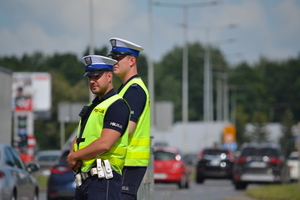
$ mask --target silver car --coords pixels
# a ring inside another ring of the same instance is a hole
[[[293,181],[297,181],[299,176],[299,168],[300,164],[299,159],[299,155],[298,151],[295,151],[291,153],[288,158],[287,161],[288,167],[289,165],[291,180]]]
[[[6,144],[0,143],[0,200],[38,200],[39,190],[38,183],[31,173],[38,170],[38,166],[33,163],[26,165],[24,163],[21,159],[18,153],[10,146]]]
[[[43,175],[44,176],[49,176],[50,174],[50,168],[55,162],[59,157],[61,154],[61,150],[43,150],[45,151],[40,151],[36,154],[35,159],[36,163],[40,164],[39,165],[39,174]]]

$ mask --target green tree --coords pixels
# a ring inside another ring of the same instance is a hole
[[[254,130],[250,133],[251,135],[249,136],[251,141],[258,142],[270,142],[269,135],[270,134],[266,128],[266,123],[267,125],[268,120],[265,114],[261,112],[257,111],[254,114],[252,121],[254,126]]]
[[[175,121],[182,121],[182,54],[183,49],[179,46],[175,46],[172,50],[164,55],[161,61],[155,64],[155,101],[170,101],[174,103],[174,108],[175,112],[174,115]],[[188,53],[189,51],[188,60],[188,89],[189,121],[198,121],[203,119],[203,85],[204,79],[203,80],[204,62],[204,47],[199,43],[197,42],[192,44],[188,44]],[[218,49],[211,48],[212,60],[212,66],[214,66],[213,70],[216,71],[219,65],[226,65],[223,57],[220,51],[216,50]]]
[[[249,135],[245,134],[246,130],[245,129],[246,125],[249,120],[249,116],[244,112],[242,104],[237,107],[236,118],[236,125],[235,123],[236,129],[236,138],[238,147],[240,147],[243,143],[252,141]]]

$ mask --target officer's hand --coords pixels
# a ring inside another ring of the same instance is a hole
[[[75,166],[71,169],[75,171],[80,169],[82,165],[82,161],[81,160],[77,160],[76,164],[75,165]]]
[[[67,157],[66,161],[70,169],[72,169],[76,166],[77,162],[78,161],[74,158],[73,154],[76,152],[70,152],[68,156]]]

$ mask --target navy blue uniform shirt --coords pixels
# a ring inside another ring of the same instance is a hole
[[[107,110],[104,118],[103,127],[104,128],[112,129],[117,131],[122,135],[125,133],[129,120],[130,109],[128,107],[125,101],[121,99],[119,99],[110,105]],[[89,108],[89,113],[83,117],[82,116],[81,127],[81,131],[83,131],[89,115],[92,110],[100,103],[112,96],[116,94],[116,93],[113,88],[100,99],[97,97],[91,102],[93,103]]]
[[[137,84],[132,84],[127,90],[124,95],[123,98],[126,100],[130,107],[131,111],[131,116],[130,120],[136,122],[136,124],[140,116],[143,111],[144,107],[146,103],[146,94],[142,88]],[[118,90],[119,93],[125,85],[130,81],[135,78],[141,78],[137,75],[134,76],[133,76],[124,84],[122,84]]]

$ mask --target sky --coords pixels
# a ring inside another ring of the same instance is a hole
[[[106,46],[110,48],[109,39],[113,37],[119,37],[141,45],[144,49],[143,53],[158,62],[164,55],[176,46],[183,46],[186,41],[190,43],[199,42],[220,48],[227,59],[233,65],[243,61],[253,64],[259,61],[261,56],[276,60],[281,60],[300,56],[300,0],[219,0],[213,5],[205,3],[213,1],[181,0],[64,0],[52,0],[48,1],[34,0],[0,0],[0,56],[20,56],[40,51],[48,55],[55,53],[75,53],[80,59],[88,46],[93,40],[93,47],[100,48]],[[189,54],[197,54],[197,52],[189,52]],[[90,4],[93,9],[90,13]],[[90,30],[93,23],[93,31]]]

